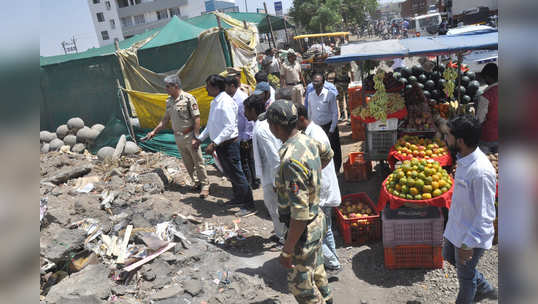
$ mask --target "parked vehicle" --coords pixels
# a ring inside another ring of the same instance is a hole
[[[412,37],[415,36],[425,36],[434,35],[438,32],[440,23],[442,22],[441,13],[433,13],[435,14],[430,14],[418,16],[410,18],[409,23],[408,35]]]

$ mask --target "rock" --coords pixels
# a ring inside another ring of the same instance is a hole
[[[114,152],[114,148],[110,147],[102,147],[97,153],[97,155],[100,160],[111,159]]]
[[[74,135],[66,135],[63,140],[65,144],[70,146],[73,147],[77,142],[77,137]]]
[[[56,151],[60,149],[64,144],[65,143],[61,140],[56,138],[51,141],[50,140],[49,147],[50,151]]]
[[[200,281],[199,280],[189,279],[191,280],[186,280],[183,284],[184,289],[186,293],[188,293],[194,297],[201,293],[202,289],[202,285]]]
[[[81,301],[80,301],[83,297],[87,298],[93,296],[99,299],[106,299],[110,294],[112,285],[108,277],[109,271],[105,265],[101,264],[97,264],[93,265],[90,265],[81,271],[73,274],[69,277],[64,279],[52,287],[46,297],[46,301],[49,303],[54,303],[59,302],[62,298],[68,300],[79,300],[75,303],[86,303]]]
[[[57,185],[64,183],[70,179],[77,178],[83,176],[91,171],[93,167],[93,165],[88,164],[76,167],[68,167],[64,169],[62,169],[57,173],[56,173],[45,181],[53,183]]]
[[[78,143],[74,145],[71,150],[73,151],[71,152],[79,153],[83,153],[86,148],[86,146],[82,143]]]
[[[87,127],[83,127],[76,132],[77,141],[80,142],[87,142],[90,136],[90,133],[94,132],[94,131]]]
[[[62,139],[69,134],[69,129],[67,125],[65,124],[62,125],[60,125],[56,130],[56,134],[58,138]]]
[[[142,174],[138,176],[138,181],[140,184],[144,184],[144,190],[147,192],[155,192],[160,193],[164,191],[165,187],[165,186],[162,179],[161,178],[158,174],[154,172],[152,172],[148,173]]]
[[[81,118],[77,117],[73,118],[72,118],[67,121],[67,125],[70,130],[74,130],[78,131],[78,130],[83,128],[84,126],[84,122]]]
[[[55,134],[45,130],[44,131],[40,131],[40,142],[47,142],[47,143],[58,137]]]
[[[160,168],[155,168],[157,169],[152,170],[152,172],[156,173],[161,179],[163,183],[165,186],[169,184],[169,179],[166,173]]]
[[[48,153],[50,149],[50,147],[49,143],[46,143],[42,144],[40,151],[41,149],[41,153]]]
[[[183,289],[179,286],[176,285],[168,288],[164,288],[155,294],[150,296],[151,301],[152,300],[162,300],[174,297],[183,293]]]
[[[58,262],[69,259],[69,253],[79,250],[83,247],[83,243],[86,238],[86,232],[80,229],[67,229],[59,228],[55,233],[51,234],[51,238],[43,237],[40,242],[40,251],[41,255],[54,262]]]
[[[151,281],[155,280],[156,276],[156,275],[153,271],[149,270],[147,271],[142,274],[143,279],[147,281]]]
[[[135,144],[135,143],[131,141],[127,141],[125,145],[124,151],[123,151],[125,155],[132,155],[137,153],[140,152],[140,147]]]
[[[62,297],[56,304],[100,304],[104,302],[104,301],[100,299],[96,296],[94,295],[91,295],[87,296],[82,296],[74,298],[66,298]]]
[[[99,133],[103,132],[102,131],[105,127],[104,125],[100,124],[95,124],[90,128],[94,130],[95,130]]]
[[[145,228],[152,227],[152,225],[150,223],[142,214],[138,213],[132,216],[131,224],[135,227],[133,228]]]
[[[125,135],[121,135],[116,146],[112,157],[114,158],[112,159],[119,159],[123,152],[125,147],[126,142],[126,138]]]

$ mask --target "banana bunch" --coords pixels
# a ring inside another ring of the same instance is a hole
[[[364,119],[371,116],[377,120],[387,120],[387,113],[392,113],[402,109],[405,105],[404,99],[398,94],[387,94],[383,81],[385,72],[379,69],[374,77],[374,88],[376,89],[376,93],[372,96],[370,101],[367,105],[359,107],[352,111],[353,115],[357,116],[357,115]]]
[[[453,95],[455,87],[455,78],[456,80],[458,74],[457,73],[456,69],[450,68],[446,68],[444,72],[443,73],[443,77],[446,80],[443,91],[444,91],[446,95],[449,99],[453,98],[454,95]]]

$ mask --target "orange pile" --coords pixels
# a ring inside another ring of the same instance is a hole
[[[398,139],[397,143],[394,148],[397,150],[400,155],[404,157],[429,158],[435,158],[449,154],[448,153],[448,149],[445,143],[438,139],[430,139],[420,138],[416,136],[410,136],[406,135]]]

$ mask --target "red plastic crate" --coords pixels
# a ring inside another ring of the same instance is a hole
[[[371,161],[365,159],[365,156],[363,152],[351,152],[348,157],[344,164],[344,180],[348,182],[358,182],[368,180],[368,179],[372,173]]]
[[[441,209],[437,207],[429,207],[417,209],[402,207],[397,209],[386,208],[382,213],[382,235],[384,247],[390,248],[401,245],[419,245],[442,246],[444,227],[444,218]]]
[[[381,221],[379,211],[375,215],[353,219],[346,219],[338,208],[335,206],[335,212],[337,216],[337,221],[339,230],[342,235],[346,245],[360,245],[369,242],[381,240]],[[375,213],[375,205],[366,193],[357,193],[343,196],[341,201],[344,202],[349,200],[357,202],[367,203]],[[355,227],[354,223],[358,224]]]
[[[414,245],[406,245],[402,246],[398,246],[390,248],[384,248],[384,253],[385,267],[388,269],[415,268],[429,268],[433,269],[438,268],[442,268],[443,264],[442,250],[442,246]]]

